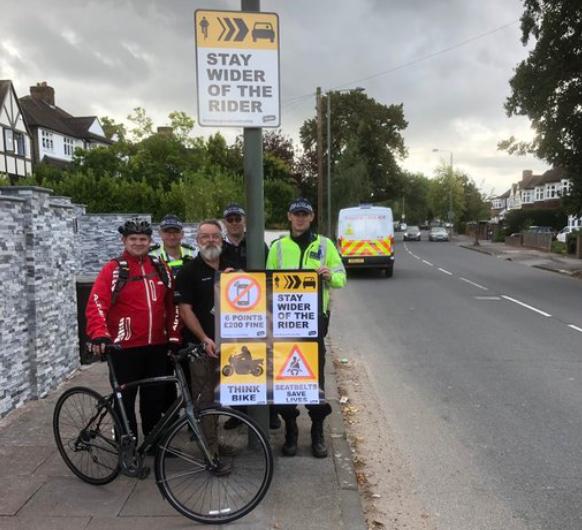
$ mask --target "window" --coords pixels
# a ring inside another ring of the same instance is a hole
[[[522,192],[522,202],[525,203],[529,203],[533,202],[533,193],[531,190],[527,190]]]
[[[543,187],[536,187],[535,192],[535,201],[540,201],[544,199],[544,192]]]
[[[22,156],[26,156],[26,148],[25,137],[23,133],[19,132],[15,132],[14,135],[14,139],[15,151],[17,155]]]
[[[42,132],[42,146],[44,150],[53,152],[54,148],[53,133],[49,131],[47,131],[43,129]]]
[[[74,153],[74,148],[75,148],[73,139],[68,137],[64,137],[64,155],[72,157]]]
[[[14,134],[12,130],[13,129],[4,129],[4,138],[5,152],[14,152]]]
[[[570,181],[568,180],[562,180],[562,196],[565,196],[569,194],[570,192]]]
[[[547,185],[546,186],[546,199],[550,199],[554,198],[558,196],[557,191],[557,185],[555,184],[549,184]]]

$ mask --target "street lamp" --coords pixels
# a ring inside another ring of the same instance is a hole
[[[437,148],[433,148],[432,151],[435,152],[444,152],[450,154],[450,171],[451,179],[449,189],[449,204],[448,219],[450,223],[453,223],[454,216],[452,194],[453,182],[454,178],[453,167],[453,152],[449,150],[441,149]]]
[[[332,205],[331,196],[331,162],[332,158],[331,153],[332,149],[331,134],[331,97],[332,93],[340,94],[344,93],[355,92],[360,93],[366,90],[362,87],[357,87],[353,89],[345,89],[333,91],[326,91],[327,103],[327,182],[327,229],[329,237],[333,237],[331,219],[332,213],[331,209]]]

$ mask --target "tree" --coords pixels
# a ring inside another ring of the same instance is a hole
[[[572,211],[580,213],[582,209],[582,79],[580,75],[582,69],[582,19],[579,0],[524,0],[524,12],[521,18],[522,42],[526,46],[532,38],[536,42],[527,59],[519,64],[510,83],[512,93],[504,104],[508,115],[521,115],[528,116],[535,131],[535,137],[531,143],[518,142],[514,137],[500,143],[500,148],[515,152],[530,152],[554,166],[563,168],[574,184],[568,203]]]
[[[461,221],[463,212],[465,207],[464,198],[463,179],[464,175],[457,171],[452,172],[450,165],[443,163],[435,170],[435,178],[430,182],[429,200],[433,215],[443,221],[448,220],[448,213],[451,208],[454,215],[453,223],[457,224]]]
[[[345,192],[340,195],[341,203],[335,202],[333,217],[344,198],[349,196],[352,203],[370,200],[372,192],[375,201],[385,201],[401,195],[404,184],[404,180],[398,162],[406,153],[402,132],[407,126],[402,105],[384,105],[358,91],[351,91],[347,93],[332,92],[324,96],[323,106],[326,110],[326,98],[331,97],[331,133],[332,190],[337,185]],[[304,172],[304,184],[312,184],[317,175],[317,119],[313,118],[305,121],[299,132],[304,152],[301,167]],[[324,148],[328,145],[324,126]],[[325,109],[323,120],[327,119]],[[331,191],[337,196],[337,191]]]
[[[116,141],[124,141],[126,137],[127,133],[125,125],[115,122],[114,119],[107,116],[103,116],[99,118],[100,122],[106,137],[111,140],[112,139]]]
[[[174,111],[169,114],[170,126],[173,131],[173,135],[182,143],[186,145],[190,143],[190,135],[194,127],[195,123],[194,119],[184,112],[182,111]]]
[[[134,140],[139,141],[153,134],[153,120],[147,116],[146,110],[141,107],[136,107],[131,114],[126,117],[133,124],[133,128],[130,131]]]

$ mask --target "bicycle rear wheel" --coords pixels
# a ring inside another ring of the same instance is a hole
[[[190,428],[187,417],[180,418],[169,430],[168,434],[162,442],[156,455],[155,470],[157,484],[162,494],[174,508],[187,517],[195,521],[208,524],[223,524],[239,519],[253,510],[264,497],[271,482],[273,471],[273,458],[268,440],[263,432],[251,418],[234,410],[217,407],[200,410],[200,424],[211,451],[217,458],[213,463],[208,462],[204,455],[199,442]],[[224,423],[234,417],[242,423],[235,429],[225,430]]]
[[[80,478],[86,482],[97,485],[101,485],[111,482],[120,472],[117,436],[122,432],[120,423],[111,407],[100,394],[90,388],[80,387],[73,387],[62,394],[56,404],[53,415],[53,432],[58,449],[67,466]]]

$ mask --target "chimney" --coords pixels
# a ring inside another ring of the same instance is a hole
[[[533,177],[533,171],[531,170],[523,170],[522,173],[522,181],[525,182]]]
[[[47,85],[46,81],[42,81],[44,82],[40,82],[35,86],[30,87],[30,91],[31,97],[35,100],[42,101],[50,105],[54,106],[55,104],[54,89]]]
[[[164,126],[158,126],[157,129],[157,134],[162,135],[160,136],[171,137],[173,134],[173,129],[172,127]]]

